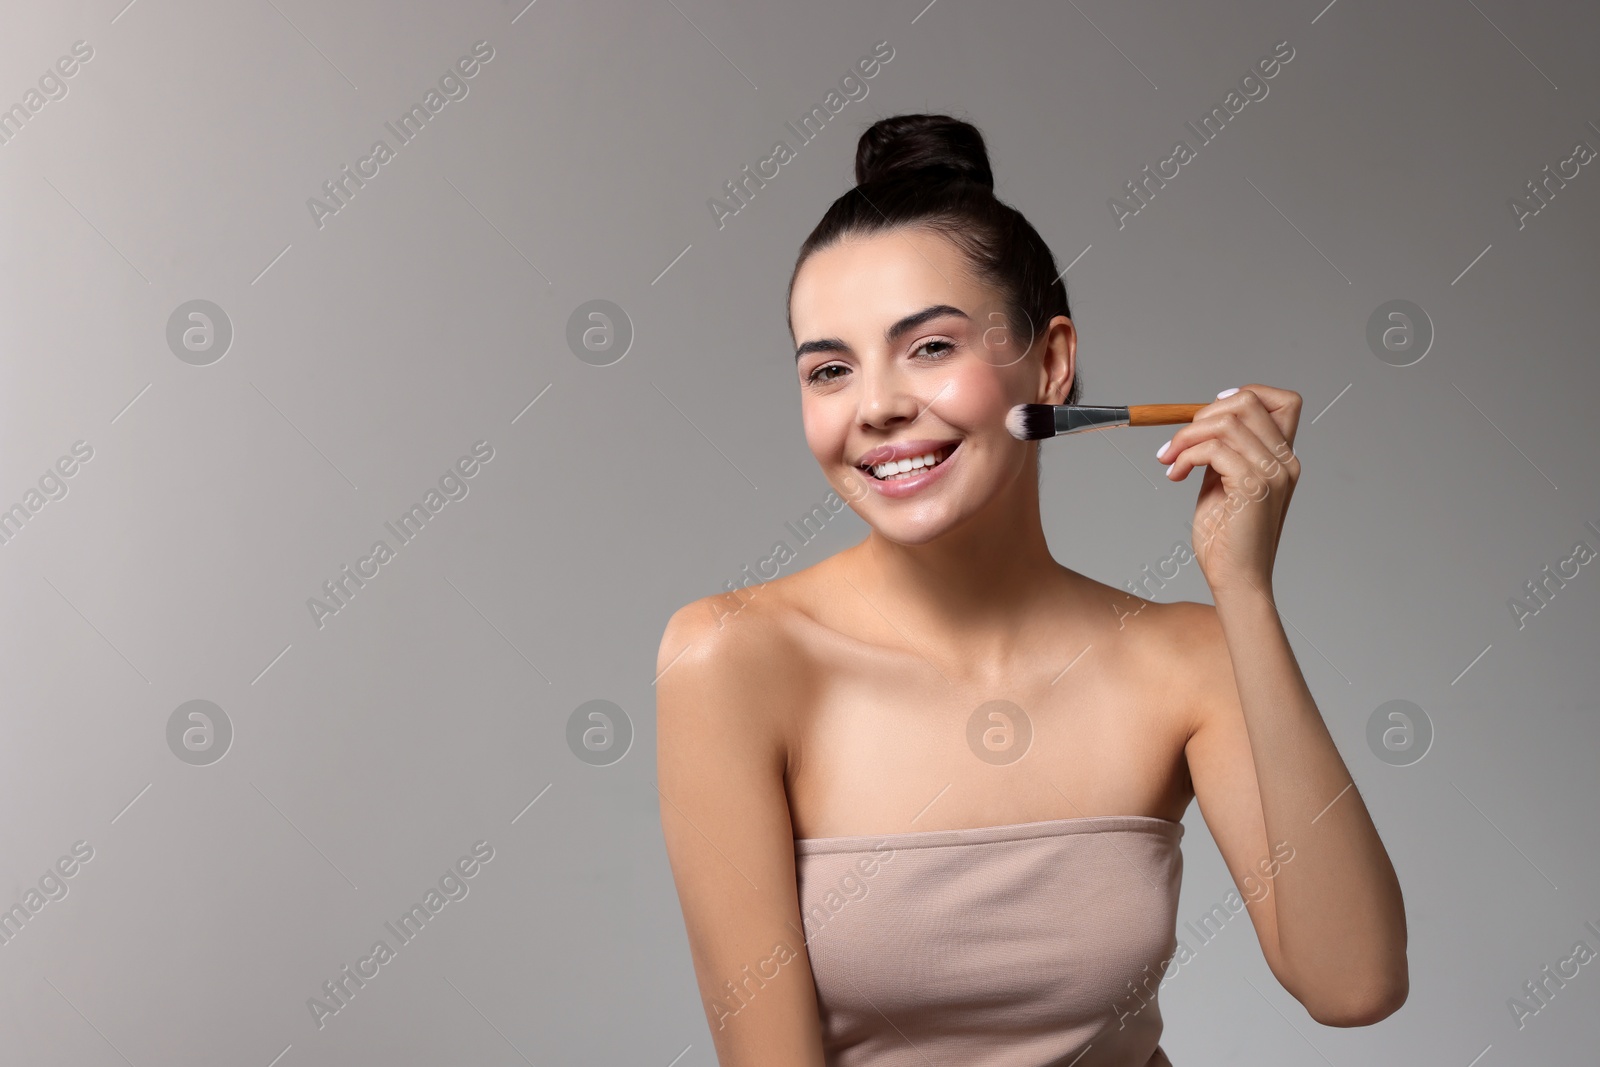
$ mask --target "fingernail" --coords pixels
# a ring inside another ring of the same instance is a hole
[[[1157,451],[1156,455],[1158,459],[1161,459],[1164,454],[1171,443],[1171,439],[1168,439]]]
[[[1225,398],[1239,392],[1239,387],[1233,387],[1225,390],[1217,394],[1217,399]]]

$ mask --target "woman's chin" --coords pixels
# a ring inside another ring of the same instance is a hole
[[[870,526],[882,537],[897,544],[913,547],[934,542],[959,525],[959,518],[940,509],[930,514],[885,516],[878,514],[867,520]]]

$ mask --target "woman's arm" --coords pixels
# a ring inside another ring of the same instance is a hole
[[[1193,651],[1197,687],[1206,694],[1185,751],[1201,811],[1248,906],[1267,962],[1283,986],[1324,1026],[1361,1026],[1378,1022],[1398,1009],[1408,996],[1407,931],[1401,890],[1389,856],[1298,668],[1275,608],[1264,592],[1217,593],[1217,606],[1188,605],[1185,642]]]
[[[657,759],[662,825],[702,999],[721,1067],[820,1067],[824,1063],[818,1010],[799,909],[792,831],[784,783],[786,760],[781,693],[797,691],[779,675],[795,666],[773,624],[752,611],[719,618],[705,599],[677,611],[666,626],[657,663]]]
[[[1404,906],[1394,868],[1295,661],[1273,599],[1272,572],[1290,498],[1300,477],[1300,462],[1292,447],[1303,399],[1292,391],[1254,384],[1221,393],[1158,452],[1175,482],[1205,465],[1193,526],[1195,552],[1211,589],[1216,608],[1194,605],[1186,645],[1198,654],[1190,664],[1204,693],[1186,749],[1196,797],[1235,877],[1284,848],[1287,861],[1267,866],[1273,880],[1270,894],[1251,911],[1265,955],[1279,980],[1321,1024],[1339,1026],[1368,1025],[1394,1013],[1409,994]]]

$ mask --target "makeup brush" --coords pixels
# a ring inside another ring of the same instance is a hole
[[[1039,440],[1065,434],[1112,427],[1175,424],[1191,422],[1197,411],[1208,405],[1188,403],[1115,406],[1056,405],[1034,403],[1018,405],[1012,408],[1005,419],[1007,431],[1020,440]]]

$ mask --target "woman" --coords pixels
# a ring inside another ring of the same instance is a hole
[[[1392,865],[1298,669],[1271,597],[1274,553],[1300,465],[1292,449],[1302,397],[1264,384],[1223,391],[1164,445],[1157,458],[1173,482],[1203,466],[1192,548],[1215,603],[1154,603],[1066,568],[1052,559],[1039,516],[1039,443],[1014,440],[1003,424],[1015,404],[1077,402],[1076,335],[1052,253],[1022,216],[996,199],[984,142],[975,127],[945,116],[902,115],[876,122],[858,142],[855,188],[838,199],[800,249],[788,305],[806,441],[829,481],[871,528],[866,540],[800,572],[679,609],[665,628],[658,664],[658,764],[663,830],[720,1064],[730,1065],[1166,1065],[1155,991],[1188,949],[1174,936],[1183,813],[1195,797],[1250,913],[1267,964],[1320,1024],[1366,1026],[1396,1011],[1408,993],[1404,907]],[[1083,520],[1119,521],[1103,504]]]

